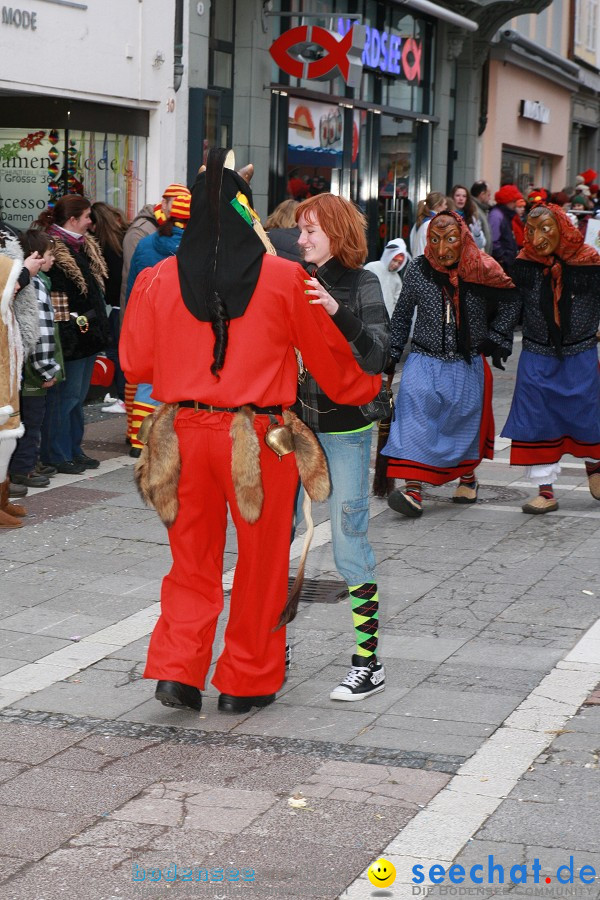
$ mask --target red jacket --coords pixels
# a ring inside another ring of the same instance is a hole
[[[163,402],[195,400],[221,407],[239,406],[248,403],[264,406],[279,405],[289,407],[295,402],[298,369],[294,346],[300,350],[305,366],[330,397],[339,403],[360,405],[369,402],[380,390],[381,376],[368,375],[360,369],[346,340],[321,306],[311,305],[305,291],[306,272],[297,264],[265,254],[256,288],[244,315],[230,322],[226,361],[218,379],[211,374],[214,338],[210,323],[197,320],[185,307],[180,291],[176,257],[172,257],[141,273],[136,281],[128,303],[120,339],[120,361],[128,383],[152,383],[154,397]]]

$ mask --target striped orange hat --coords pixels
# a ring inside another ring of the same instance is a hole
[[[170,218],[177,222],[187,223],[190,217],[191,196],[190,192],[186,190],[186,192],[177,194],[174,198],[171,207],[170,214]]]
[[[183,193],[190,193],[186,185],[178,183],[172,183],[167,187],[163,193],[163,198],[168,197],[175,197]]]

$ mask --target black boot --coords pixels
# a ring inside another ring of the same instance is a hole
[[[176,708],[189,708],[195,710],[200,711],[202,707],[202,694],[198,688],[175,681],[162,680],[158,681],[154,697],[166,706]]]
[[[246,713],[251,711],[252,707],[264,707],[272,703],[276,698],[276,694],[252,696],[236,696],[222,693],[219,697],[218,702],[218,709],[221,711],[235,713]]]

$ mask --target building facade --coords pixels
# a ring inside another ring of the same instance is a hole
[[[0,25],[0,207],[3,219],[20,229],[26,228],[47,205],[63,193],[82,189],[91,200],[103,200],[120,207],[131,217],[148,198],[159,198],[164,185],[175,178],[176,96],[174,85],[174,27],[176,0],[104,0],[100,3],[57,0],[27,0],[26,7],[1,4]]]
[[[600,171],[600,137],[599,132],[600,112],[600,18],[598,10],[599,4],[598,0],[573,0],[573,19],[571,31],[572,39],[571,55],[574,62],[579,63],[578,90],[573,99],[570,158],[571,164],[571,183],[577,173],[590,169]]]
[[[385,240],[409,233],[418,201],[428,192],[485,177],[495,191],[503,181],[514,180],[523,187],[543,183],[556,191],[598,160],[598,0],[297,0],[101,0],[28,0],[27,8],[1,5],[0,35],[4,38],[0,66],[0,202],[3,217],[22,228],[62,191],[82,189],[92,199],[108,200],[132,216],[143,203],[157,200],[165,184],[174,180],[192,184],[210,146],[234,146],[239,165],[254,162],[254,204],[262,218],[284,198],[330,189],[358,203],[367,216],[370,257],[376,256]]]
[[[571,10],[569,0],[556,0],[539,14],[513,18],[499,31],[491,45],[487,67],[487,121],[480,143],[481,170],[494,184],[515,183],[525,195],[535,186],[544,186],[558,192],[566,185],[569,175],[570,123],[573,98],[579,89],[578,66],[568,59]]]

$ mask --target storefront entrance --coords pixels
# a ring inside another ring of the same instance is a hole
[[[269,210],[288,196],[300,201],[316,194],[329,191],[346,197],[359,205],[366,215],[368,223],[369,259],[377,258],[388,241],[396,237],[407,238],[414,221],[414,213],[419,197],[426,193],[430,170],[430,122],[416,122],[414,115],[405,117],[385,114],[376,109],[328,103],[310,96],[292,96],[278,91],[273,93],[272,119],[275,123],[273,130],[272,160],[279,161],[271,170]],[[277,178],[277,167],[282,175]]]
[[[547,187],[551,184],[552,168],[551,158],[544,156],[536,156],[513,150],[502,149],[501,184],[515,184],[525,197],[535,187]]]
[[[148,133],[148,113],[140,110],[129,110],[84,103],[32,98],[5,98],[0,101],[2,121],[10,124],[0,129],[0,216],[15,229],[26,230],[45,208],[66,193],[80,193],[92,201],[101,200],[121,209],[130,221],[145,201],[146,163],[146,137]]]

